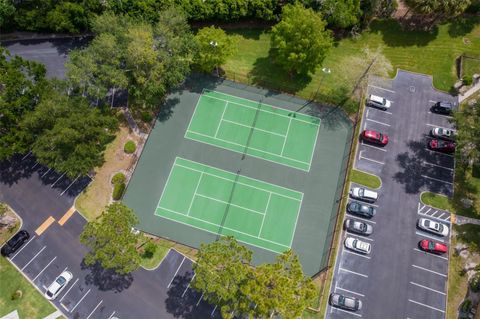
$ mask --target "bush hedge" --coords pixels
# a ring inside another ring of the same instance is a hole
[[[125,183],[126,181],[126,177],[122,172],[118,172],[112,177],[111,182],[114,186],[116,184]]]
[[[124,183],[117,183],[119,184],[115,184],[114,187],[112,195],[113,200],[118,200],[122,197],[126,187],[126,184]]]
[[[128,154],[130,154],[134,153],[136,149],[136,144],[132,141],[130,140],[126,142],[124,146],[124,152]]]

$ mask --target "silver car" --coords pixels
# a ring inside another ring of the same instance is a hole
[[[358,299],[354,297],[345,296],[341,294],[337,293],[331,293],[329,299],[329,301],[330,305],[347,310],[353,311],[357,311],[361,309],[362,307],[362,302]]]
[[[372,234],[373,232],[373,228],[371,225],[364,222],[353,219],[346,219],[344,224],[345,228],[347,231],[367,236]]]
[[[435,234],[441,236],[448,236],[449,232],[449,228],[445,225],[443,224],[430,219],[424,218],[420,218],[417,222],[417,226],[421,229]]]
[[[344,242],[345,247],[353,251],[363,254],[369,254],[371,251],[371,246],[369,243],[365,242],[353,237],[347,237]]]
[[[45,293],[45,297],[50,300],[54,300],[68,284],[72,279],[73,277],[72,273],[68,271],[63,271],[50,285]]]
[[[456,140],[455,139],[456,132],[454,130],[437,127],[436,127],[431,130],[431,136],[434,137],[446,140],[452,141]]]

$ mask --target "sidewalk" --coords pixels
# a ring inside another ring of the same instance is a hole
[[[452,222],[458,225],[471,224],[480,225],[480,219],[477,219],[463,216],[455,215],[452,214]]]

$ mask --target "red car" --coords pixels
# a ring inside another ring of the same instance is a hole
[[[419,243],[419,247],[423,250],[427,252],[429,252],[437,254],[442,254],[447,253],[448,249],[447,245],[437,242],[430,240],[428,240],[424,239],[426,240],[421,240]]]
[[[431,150],[433,150],[448,153],[453,153],[455,150],[455,143],[447,141],[445,141],[437,139],[433,139],[429,141],[428,145]]]
[[[362,141],[363,140],[372,143],[384,146],[388,144],[388,136],[379,132],[371,130],[364,130],[361,134]]]

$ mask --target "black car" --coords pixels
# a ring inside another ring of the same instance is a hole
[[[354,219],[346,219],[344,223],[344,227],[347,231],[367,236],[372,234],[373,232],[373,227],[370,225],[362,221],[358,221]]]
[[[1,249],[1,255],[7,257],[9,256],[18,250],[30,237],[29,233],[25,230],[21,230],[16,234],[8,241],[5,244]]]
[[[438,102],[434,104],[431,109],[433,112],[443,114],[447,114],[447,115],[452,113],[454,106],[452,103],[448,102]]]
[[[358,215],[362,217],[371,218],[376,214],[376,209],[373,207],[369,205],[353,201],[347,204],[347,212],[349,213]]]

